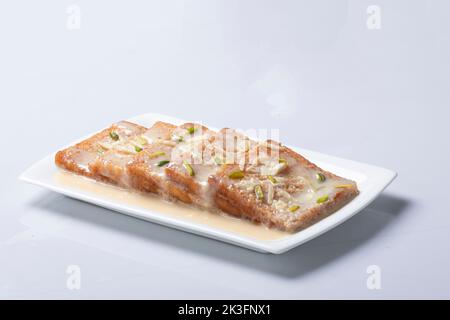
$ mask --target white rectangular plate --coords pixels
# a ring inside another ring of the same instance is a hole
[[[330,216],[303,230],[283,238],[275,240],[258,240],[206,225],[174,218],[143,208],[135,207],[122,203],[118,200],[105,199],[100,195],[86,191],[81,191],[68,186],[59,184],[54,178],[57,169],[54,163],[54,154],[50,154],[27,169],[19,178],[23,181],[38,185],[73,198],[81,200],[139,218],[196,234],[226,242],[258,251],[279,254],[287,251],[320,235],[342,223],[363,209],[379,195],[392,181],[396,177],[396,173],[390,170],[366,164],[343,159],[295,147],[290,147],[324,169],[357,182],[360,194],[348,204]],[[157,114],[149,113],[129,119],[129,121],[149,127],[156,121],[164,121],[176,124],[181,124],[188,121]]]

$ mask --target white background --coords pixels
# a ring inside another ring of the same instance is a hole
[[[117,1],[3,1],[0,7],[0,87],[1,125],[0,298],[450,298],[449,120],[450,116],[450,2],[444,0],[422,1],[298,1],[227,0]],[[368,208],[335,230],[280,256],[262,254],[141,221],[18,182],[17,176],[32,163],[77,138],[115,122],[148,111],[201,121],[215,127],[280,128],[283,143],[385,167],[399,172],[397,180]],[[381,267],[381,290],[368,290],[366,268],[372,264]],[[81,30],[67,29],[67,6],[77,4],[81,10]],[[381,30],[367,29],[367,6],[375,4],[381,9]],[[81,290],[68,290],[66,268],[77,264],[81,270]]]

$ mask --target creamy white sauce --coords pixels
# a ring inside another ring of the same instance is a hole
[[[87,172],[91,171],[89,170],[89,164],[97,158],[97,154],[92,152],[90,152],[80,149],[75,149],[73,152],[73,158],[76,163],[79,167]]]
[[[136,192],[127,190],[99,182],[64,171],[58,171],[54,178],[57,183],[65,187],[90,193],[98,198],[108,200],[146,209],[150,211],[176,218],[182,220],[198,223],[250,238],[261,240],[278,240],[290,235],[290,233],[268,228],[262,225],[255,224],[245,220],[232,217],[224,213],[215,213],[188,206],[183,204],[166,201],[159,198],[155,195]]]
[[[246,175],[243,179],[235,181],[228,188],[236,187],[250,194],[256,194],[258,201],[271,206],[273,214],[289,220],[298,218],[303,212],[319,204],[317,199],[324,197],[320,202],[327,202],[326,197],[333,198],[336,193],[336,185],[352,182],[341,178],[317,179],[315,169],[297,164],[297,160],[286,154],[280,159],[277,145],[266,154],[266,146],[256,144],[252,141],[247,140],[235,142],[240,136],[234,131],[228,132],[217,140],[210,142],[211,132],[202,131],[200,127],[193,131],[180,127],[173,130],[170,137],[167,131],[159,127],[152,127],[143,134],[148,142],[171,143],[163,160],[170,160],[169,166],[157,166],[162,157],[150,157],[144,160],[150,174],[159,181],[162,197],[167,196],[170,178],[166,174],[166,169],[176,165],[175,170],[188,170],[197,186],[191,197],[193,202],[198,206],[210,210],[214,208],[214,196],[216,191],[208,182],[209,177],[215,174],[221,167],[215,160],[218,155],[225,163],[238,163],[243,171],[246,165]],[[128,204],[145,208],[182,219],[187,219],[258,239],[270,240],[286,236],[282,231],[274,230],[223,214],[212,213],[182,204],[178,205],[158,199],[154,195],[139,193],[135,191],[121,189],[67,173],[59,173],[57,179],[64,184],[92,192],[99,196],[121,201]],[[140,150],[145,148],[131,132],[126,123],[118,126],[119,139],[115,141],[108,136],[101,144],[106,151],[99,156],[101,163],[97,169],[104,176],[124,187],[131,188],[131,181],[127,165]],[[77,160],[80,166],[90,162],[86,154],[80,153]],[[250,156],[250,164],[246,164],[246,150]],[[252,160],[251,154],[256,155]],[[91,167],[93,172],[96,167]]]

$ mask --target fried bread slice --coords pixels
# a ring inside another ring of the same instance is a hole
[[[176,126],[171,124],[159,121],[143,133],[142,136],[146,141],[142,151],[131,161],[126,166],[130,179],[132,188],[142,191],[163,194],[165,190],[165,177],[164,168],[170,161],[172,150],[176,143],[170,140],[171,135]]]
[[[157,194],[170,200],[176,199],[183,202],[212,210],[218,209],[235,216],[244,218],[286,231],[295,231],[305,228],[341,208],[358,194],[356,183],[321,169],[294,151],[274,141],[256,142],[235,130],[226,128],[215,132],[199,124],[188,123],[178,126],[163,122],[157,122],[149,129],[126,121],[122,121],[73,146],[58,152],[55,156],[55,161],[58,166],[75,173],[123,187]]]
[[[56,153],[55,158],[55,163],[60,167],[72,172],[101,181],[127,186],[127,180],[125,170],[125,163],[138,153],[140,146],[138,137],[147,129],[145,127],[125,121],[121,121],[81,142]]]
[[[225,165],[218,174],[210,177],[209,183],[216,191],[214,198],[215,205],[224,212],[272,227],[287,231],[296,231],[305,228],[336,211],[347,203],[359,193],[355,182],[335,175],[318,167],[294,151],[270,140],[268,144],[259,144],[249,152],[257,155],[255,161],[249,161],[243,168],[235,164]]]
[[[179,191],[183,191],[189,196],[190,200],[188,203],[192,203],[203,208],[211,209],[215,209],[214,199],[215,189],[213,185],[209,184],[209,177],[217,174],[224,163],[245,163],[245,157],[249,154],[248,150],[257,144],[244,135],[233,129],[225,128],[216,132],[202,125],[194,123],[185,123],[174,130],[172,140],[178,142],[172,152],[172,158],[165,171],[168,180],[179,186]]]
[[[208,177],[216,172],[218,166],[213,157],[214,153],[211,144],[215,136],[215,132],[202,125],[194,123],[184,123],[176,128],[172,133],[171,141],[176,143],[172,151],[171,160],[165,169],[168,186],[168,193],[184,202],[190,203],[205,208],[209,208],[211,204],[210,190],[208,184]]]
[[[169,200],[178,200],[190,204],[196,202],[196,197],[183,185],[174,180],[169,179],[166,171],[168,165],[173,163],[173,156],[174,150],[180,142],[184,144],[183,135],[186,130],[183,126],[175,126],[171,124],[162,122],[158,122],[143,134],[148,142],[143,149],[132,161],[127,164],[127,170],[131,183],[131,187],[140,191],[155,193]]]
[[[213,209],[213,199],[214,189],[208,184],[209,176],[214,175],[225,161],[234,161],[235,157],[228,154],[240,152],[245,155],[245,149],[238,144],[234,145],[228,142],[242,137],[234,130],[222,130],[217,133],[200,124],[192,123],[185,123],[176,127],[163,127],[163,133],[156,142],[151,143],[127,166],[134,188],[142,191],[155,192],[167,197],[176,199],[189,204],[193,204],[203,208]]]

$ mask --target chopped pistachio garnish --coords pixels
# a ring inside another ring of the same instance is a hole
[[[136,139],[136,140],[139,144],[143,146],[147,144],[148,142],[144,137],[140,136],[139,135]]]
[[[143,149],[142,148],[138,146],[134,146],[135,151],[137,152],[141,152]]]
[[[328,195],[324,195],[324,196],[318,198],[316,202],[319,204],[323,203],[327,201],[328,201],[329,197]]]
[[[169,163],[171,161],[167,160],[161,160],[163,161],[159,161],[157,164],[157,166],[161,167]]]
[[[155,152],[149,155],[150,158],[154,158],[165,155],[165,152],[160,151],[156,151],[158,152]]]
[[[193,127],[190,127],[185,130],[189,131],[187,132],[192,135],[193,134],[194,134],[197,129]]]
[[[109,135],[111,138],[112,139],[115,141],[119,140],[119,136],[116,132],[112,131],[109,133]]]
[[[319,172],[317,173],[316,174],[316,179],[320,182],[324,182],[326,179],[325,175]]]
[[[195,174],[195,173],[191,165],[185,160],[183,162],[184,169],[185,168],[190,176],[194,176]]]
[[[287,160],[283,158],[280,158],[279,161],[280,164],[287,164]]]
[[[104,148],[100,146],[97,150],[97,154],[99,154],[99,155],[104,153],[105,149]]]
[[[235,171],[229,174],[229,178],[234,179],[242,179],[244,176],[244,172],[239,170],[237,171]]]
[[[272,184],[276,184],[277,182],[277,181],[272,175],[268,175],[268,177],[267,177],[269,181],[271,181]]]
[[[344,184],[340,185],[337,185],[336,188],[349,188],[353,186],[352,184]]]
[[[294,205],[290,207],[287,209],[291,212],[295,212],[301,207],[298,205]]]
[[[256,185],[254,190],[255,192],[255,194],[258,200],[262,200],[264,198],[264,194],[261,186],[260,185]]]

